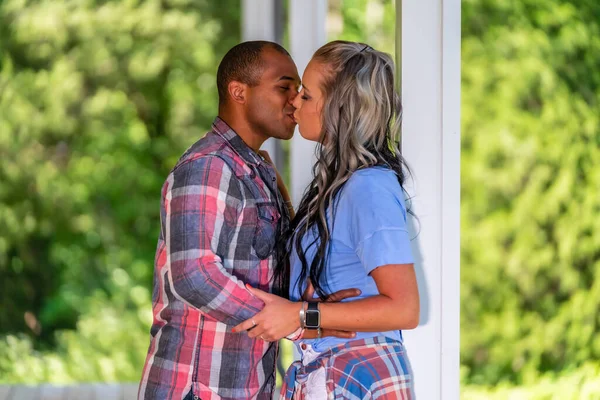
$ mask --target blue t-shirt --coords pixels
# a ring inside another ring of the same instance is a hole
[[[331,233],[331,245],[326,267],[323,273],[328,286],[321,285],[327,293],[333,293],[342,289],[357,288],[362,292],[359,297],[345,300],[350,301],[373,296],[379,294],[376,284],[370,273],[379,266],[391,264],[408,264],[414,262],[407,225],[407,219],[404,195],[394,171],[381,167],[371,167],[354,172],[337,196],[337,207],[332,232],[331,228],[331,205],[327,212],[327,219]],[[302,266],[297,254],[293,250],[291,260],[290,298],[294,301],[301,301],[297,283]],[[331,337],[321,339],[305,340],[298,343],[310,343],[316,351],[322,352],[332,347],[350,340]],[[362,339],[383,335],[395,340],[402,340],[401,330],[386,332],[357,332],[356,338],[351,340]],[[315,239],[314,233],[311,229],[302,239],[304,248]],[[308,250],[306,259],[310,264],[316,252],[316,246],[312,245]],[[306,288],[306,282],[301,282],[302,289]]]

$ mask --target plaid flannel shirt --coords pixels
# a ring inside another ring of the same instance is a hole
[[[153,300],[153,322],[149,349],[139,390],[139,399],[181,400],[191,392],[200,399],[271,399],[275,384],[277,344],[251,339],[244,333],[232,333],[231,328],[259,312],[265,305],[245,288],[245,282],[264,291],[272,291],[271,279],[274,265],[273,248],[280,229],[289,222],[289,215],[277,187],[275,170],[244,143],[238,135],[221,119],[217,117],[210,132],[187,150],[169,175],[162,189],[161,210],[161,228],[155,260]]]
[[[309,375],[321,368],[324,368],[326,390],[329,398],[341,400],[371,399],[392,400],[414,400],[412,372],[403,343],[382,336],[351,341],[336,346],[322,353],[306,365],[299,361],[294,362],[289,368],[284,378],[279,400],[303,400],[307,398],[307,387]]]

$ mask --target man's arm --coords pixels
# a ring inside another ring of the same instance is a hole
[[[169,176],[165,199],[166,219],[162,221],[169,260],[167,269],[171,292],[182,301],[219,321],[232,326],[250,318],[262,309],[264,304],[246,289],[243,282],[225,270],[220,257],[215,254],[220,243],[231,240],[243,205],[242,194],[236,177],[226,163],[220,158],[213,156],[206,156],[186,163],[178,167]]]

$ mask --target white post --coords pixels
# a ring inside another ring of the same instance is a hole
[[[327,0],[290,0],[289,8],[290,38],[290,47],[292,56],[298,67],[299,74],[301,75],[315,51],[326,42],[326,32]],[[291,144],[291,195],[294,206],[298,205],[304,191],[310,182],[312,175],[311,169],[315,161],[314,153],[315,149],[315,144],[302,138],[297,129]]]
[[[275,0],[242,0],[242,36],[244,41],[253,40],[262,40],[275,41]]]
[[[412,206],[419,219],[417,225],[418,237],[413,242],[417,263],[416,265],[422,301],[421,325],[415,330],[405,332],[405,341],[414,372],[417,399],[455,400],[459,398],[460,255],[460,6],[460,0],[431,0],[407,1],[397,0],[398,34],[402,75],[402,90],[404,110],[403,137],[403,153],[413,173],[414,184],[408,190],[413,195]]]
[[[265,40],[275,42],[279,42],[280,38],[277,38],[276,23],[276,0],[242,0],[242,41],[257,40]],[[280,144],[277,140],[270,138],[263,144],[262,149],[268,151],[272,159],[279,171],[282,171],[283,160],[281,158]]]

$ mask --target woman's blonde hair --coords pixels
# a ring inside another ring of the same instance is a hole
[[[281,258],[275,275],[285,295],[290,283],[286,282],[288,258],[295,247],[302,264],[301,282],[309,276],[319,296],[324,299],[327,295],[321,276],[326,264],[327,253],[329,248],[330,228],[327,224],[326,210],[332,206],[332,223],[335,212],[335,197],[354,172],[360,169],[376,166],[382,166],[395,171],[402,191],[405,177],[405,170],[399,144],[401,127],[402,106],[395,81],[395,65],[390,55],[376,50],[365,44],[345,41],[333,41],[317,50],[312,59],[323,67],[324,75],[321,84],[324,101],[321,114],[322,130],[317,151],[317,161],[313,168],[313,180],[305,192],[289,232],[283,238]],[[302,237],[311,229],[315,232],[316,240],[309,245],[317,247],[316,255],[309,266],[305,253],[307,249],[301,246]]]

